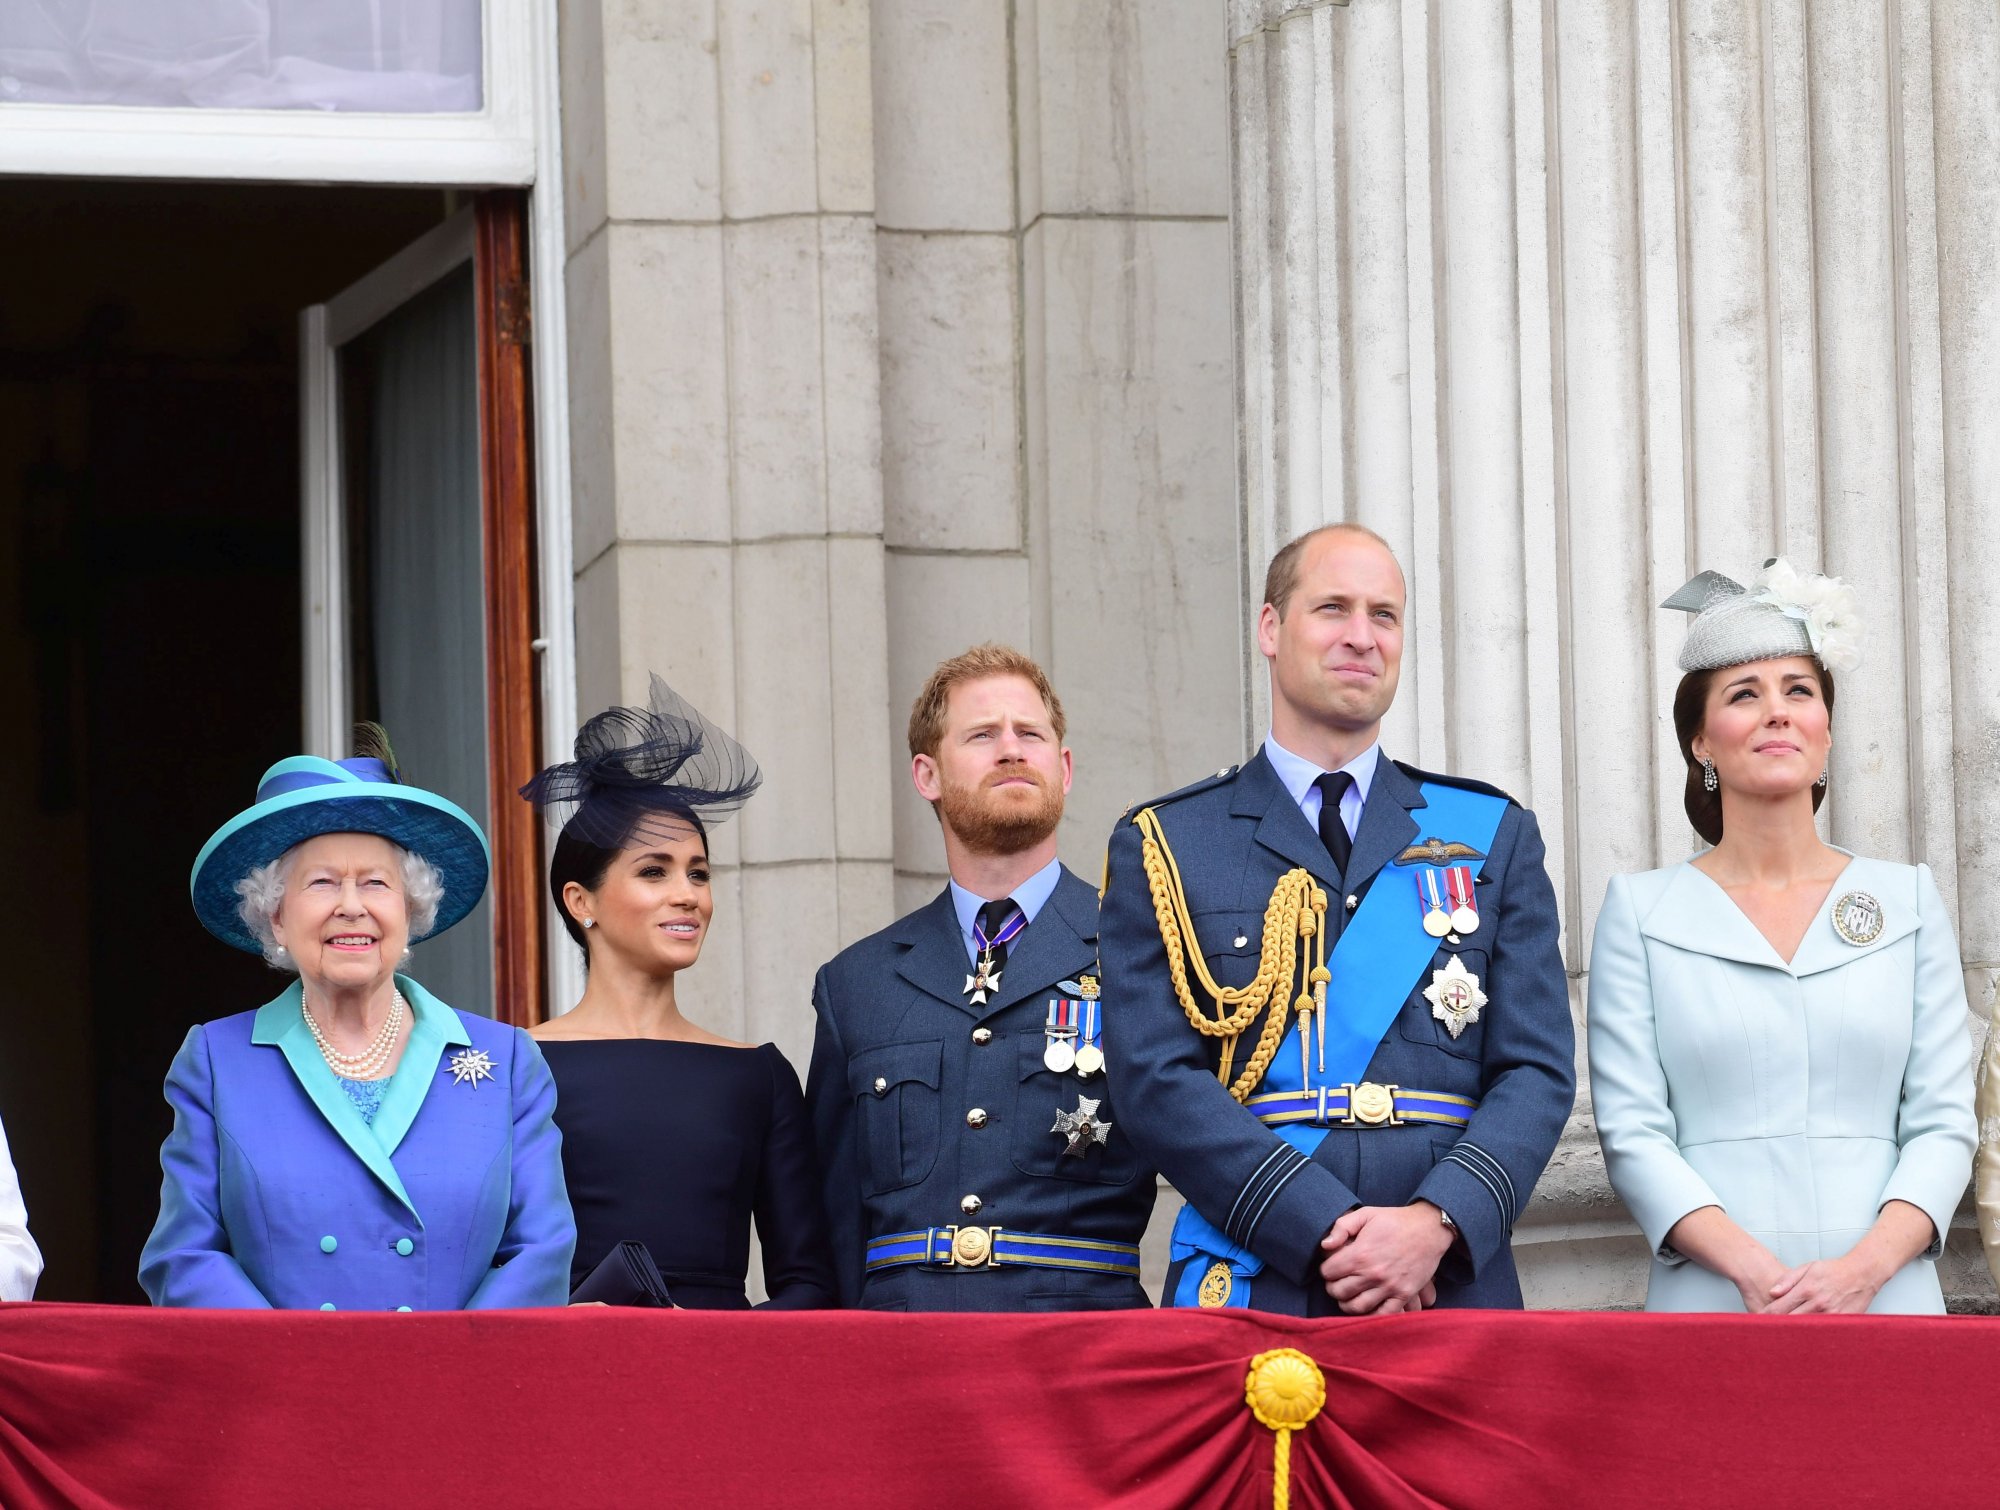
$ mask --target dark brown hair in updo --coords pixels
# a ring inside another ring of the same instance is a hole
[[[1733,667],[1698,670],[1686,674],[1679,684],[1673,702],[1673,717],[1681,752],[1687,767],[1683,807],[1697,834],[1711,847],[1719,843],[1723,833],[1723,816],[1720,791],[1711,792],[1705,789],[1701,765],[1692,752],[1692,741],[1703,731],[1707,698],[1716,674]],[[1833,673],[1814,658],[1812,662],[1830,722],[1835,702],[1835,683]],[[1811,789],[1811,802],[1816,813],[1824,799],[1826,788],[1815,784]]]

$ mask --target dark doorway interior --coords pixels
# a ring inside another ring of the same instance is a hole
[[[249,801],[259,772],[299,747],[301,722],[297,311],[339,291],[450,212],[453,197],[438,191],[0,180],[0,703],[11,737],[0,740],[0,908],[18,940],[0,1007],[0,1107],[46,1267],[39,1299],[138,1301],[136,1257],[158,1207],[158,1147],[171,1121],[159,1089],[168,1063],[190,1024],[260,1004],[281,982],[258,961],[213,941],[187,905],[188,868],[209,832]]]

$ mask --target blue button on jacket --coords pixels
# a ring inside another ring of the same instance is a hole
[[[263,1007],[191,1029],[168,1074],[165,1093],[176,1120],[162,1151],[161,1213],[141,1256],[140,1280],[154,1304],[197,1307],[368,1310],[532,1307],[565,1303],[575,1232],[561,1165],[553,1079],[534,1041],[519,1029],[452,1010],[405,976],[397,979],[414,1017],[411,1035],[372,1127],[342,1091],[314,1044],[301,1015],[298,983]],[[468,1052],[487,1056],[491,1075],[454,1074],[452,1059]]]

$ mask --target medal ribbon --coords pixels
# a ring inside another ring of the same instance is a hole
[[[975,915],[972,929],[975,946],[983,954],[989,953],[995,948],[1009,944],[1025,927],[1028,921],[1026,913],[1018,908],[1000,930],[990,939],[985,936],[981,919]]]
[[[1444,874],[1454,908],[1462,906],[1477,914],[1477,909],[1474,878],[1470,867],[1461,865],[1449,868]]]
[[[1080,1039],[1084,1046],[1101,1048],[1101,1018],[1099,1001],[1095,999],[1087,999],[1078,1004],[1082,1012],[1082,1019]]]
[[[1445,894],[1440,885],[1440,874],[1435,868],[1421,867],[1415,871],[1415,883],[1427,911],[1447,912],[1444,898]]]

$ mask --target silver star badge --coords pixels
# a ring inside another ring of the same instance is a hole
[[[978,974],[967,974],[962,992],[969,995],[972,1002],[978,1005],[986,1005],[989,993],[998,990],[1001,978],[1001,971],[987,971],[982,967]]]
[[[1110,1120],[1099,1120],[1096,1116],[1101,1100],[1079,1096],[1077,1109],[1073,1112],[1058,1112],[1051,1132],[1066,1136],[1067,1143],[1062,1156],[1084,1158],[1092,1145],[1106,1145],[1112,1124]]]
[[[453,1055],[448,1066],[455,1084],[469,1084],[476,1090],[480,1079],[493,1079],[493,1063],[485,1051],[466,1048]]]
[[[1432,984],[1422,993],[1432,1004],[1433,1017],[1444,1023],[1453,1040],[1457,1039],[1468,1025],[1478,1021],[1480,1010],[1487,1002],[1487,997],[1480,988],[1478,978],[1466,969],[1458,955],[1452,955],[1443,970],[1433,970]]]

